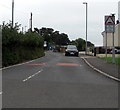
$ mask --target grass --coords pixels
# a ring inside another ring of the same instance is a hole
[[[104,54],[97,54],[98,57],[104,60],[107,60],[109,63],[112,63],[112,54],[107,54],[107,59],[106,59],[106,55]],[[120,66],[120,54],[115,54],[115,64]]]
[[[103,57],[100,59],[106,60],[111,63],[112,63],[112,57],[109,57],[105,58],[107,57]],[[120,66],[120,57],[116,57],[118,58],[115,58],[115,64]]]

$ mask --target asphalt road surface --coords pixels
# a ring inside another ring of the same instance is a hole
[[[65,54],[53,52],[47,52],[45,56],[45,57],[40,58],[30,62],[17,66],[6,69],[3,70],[2,74],[3,79],[3,83],[2,100],[3,108],[117,108],[118,106],[118,82],[117,82],[106,77],[96,72],[86,65],[84,61],[79,57],[67,57],[63,55]]]

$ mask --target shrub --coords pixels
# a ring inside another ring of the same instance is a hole
[[[3,26],[2,33],[2,60],[3,60],[2,64],[3,68],[5,66],[7,66],[15,64],[29,60],[37,58],[44,56],[43,43],[44,42],[42,37],[39,34],[35,33],[31,33],[33,32],[24,34],[18,32],[18,26],[17,26],[13,28],[12,28],[10,24],[6,24],[8,25]]]

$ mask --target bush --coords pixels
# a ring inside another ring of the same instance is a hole
[[[43,43],[44,42],[42,37],[39,34],[35,33],[31,33],[33,32],[24,34],[18,32],[18,26],[17,26],[14,28],[12,28],[10,24],[8,24],[4,26],[2,30],[2,61],[3,59],[2,65],[3,67],[6,66],[12,65],[22,62],[30,60],[44,56]]]
[[[36,33],[26,33],[23,38],[23,42],[22,42],[24,46],[37,47],[43,47],[43,38],[39,35]]]

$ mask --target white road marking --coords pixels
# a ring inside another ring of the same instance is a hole
[[[112,79],[120,82],[120,79],[112,76],[96,68],[92,65],[84,58],[82,58],[87,64],[88,66],[92,68],[96,71],[104,75],[105,76],[106,76]]]
[[[81,68],[83,65],[80,65]]]
[[[0,92],[0,95],[2,95],[2,92]]]
[[[23,82],[25,82],[30,79],[32,78],[43,71],[43,69],[41,69],[41,70],[34,74],[30,76],[23,80]]]

